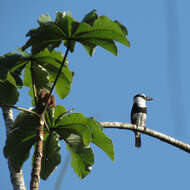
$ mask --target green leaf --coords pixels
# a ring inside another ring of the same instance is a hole
[[[54,50],[50,52],[48,49],[44,49],[44,50],[37,54],[32,57],[32,59],[37,63],[42,65],[40,66],[42,66],[47,63],[50,64],[54,65],[58,68],[59,68],[63,60],[64,56],[63,54]],[[65,65],[68,65],[68,61],[66,59]]]
[[[12,105],[16,104],[16,103],[18,100],[19,96],[19,92],[18,92],[16,87],[9,82],[7,81],[3,82],[0,82],[0,103],[10,104]]]
[[[66,12],[56,12],[56,19],[55,23],[60,27],[65,34],[66,34],[67,38],[70,38],[72,34],[72,25],[75,20],[72,17],[70,13],[66,14]]]
[[[56,91],[60,98],[62,98],[62,99],[66,97],[69,93],[71,88],[72,78],[72,72],[67,68],[69,67],[64,67],[63,66],[62,71],[57,81],[56,86]],[[50,80],[52,83],[55,79],[57,75],[57,73],[59,69],[57,66],[58,65],[53,65],[48,64],[44,65],[44,69],[45,67],[46,69],[49,73],[50,76]]]
[[[36,63],[31,63],[29,64],[27,64],[26,68],[25,66],[24,79],[24,85],[30,88],[29,96],[33,97],[32,82],[32,75],[33,77],[33,81],[36,86],[37,90],[44,88],[48,90],[50,90],[51,86],[51,83],[49,81],[49,76],[47,70],[40,65],[34,64]],[[32,68],[33,72],[32,74],[31,72],[31,64],[32,64],[33,64]]]
[[[30,38],[22,48],[24,50],[31,46],[32,46],[32,53],[35,54],[41,51],[46,48],[50,50],[52,50],[60,45],[63,40],[69,40],[72,34],[76,29],[77,27],[76,23],[72,17],[69,13],[67,14],[64,12],[57,12],[56,14],[56,18],[55,22],[52,22],[51,18],[47,15],[43,15],[39,17],[38,22],[40,25],[40,27],[33,29],[28,32],[26,36],[29,36]],[[71,52],[74,48],[74,42],[72,45]]]
[[[33,29],[28,32],[26,36],[30,36],[30,38],[22,48],[22,50],[24,50],[31,46],[32,46],[32,54],[35,54],[46,48],[49,48],[49,50],[52,50],[60,45],[62,41],[66,39],[66,36],[64,32],[54,23],[48,22],[49,23],[41,24],[41,26],[39,28]]]
[[[67,147],[70,152],[72,157],[72,161],[71,164],[75,172],[78,176],[78,177],[83,178],[90,173],[92,165],[94,164],[94,155],[92,149],[88,146],[84,146],[82,143],[81,137],[79,135],[75,134],[71,134],[71,135],[67,137],[66,141],[68,145]]]
[[[54,119],[55,108],[53,107],[51,108],[47,108],[45,114],[45,119],[46,123],[48,126],[46,127],[50,128],[53,127]]]
[[[84,38],[86,38],[81,35],[84,35],[88,34],[88,33],[93,31],[93,27],[88,24],[84,22],[81,22],[78,27],[76,31],[73,35],[72,37],[77,40],[81,38],[81,36]]]
[[[67,114],[67,111],[65,107],[61,105],[56,105],[54,109],[55,109],[54,118],[54,125],[56,125],[58,121],[62,119],[65,114]]]
[[[90,56],[91,56],[95,53],[96,45],[95,45],[91,43],[87,40],[80,40],[79,44],[80,42],[84,47]]]
[[[60,105],[56,105],[56,106],[52,108],[48,108],[46,111],[45,118],[49,128],[54,128],[59,120],[61,120],[65,114],[67,114],[66,108],[64,106]]]
[[[92,137],[91,132],[87,124],[87,118],[80,113],[75,113],[64,116],[61,120],[60,120],[57,122],[55,127],[60,130],[57,131],[62,138],[64,138],[63,135],[64,133],[67,129],[76,131],[79,135],[80,134],[83,140],[84,145],[89,145],[90,141],[91,143]]]
[[[8,72],[7,77],[7,81],[14,86],[17,87],[16,82],[14,78],[10,73],[11,72]]]
[[[39,119],[35,116],[32,114],[24,112],[21,112],[17,117],[14,123],[13,129],[12,132],[8,135],[4,149],[4,153],[5,157],[9,159],[13,168],[17,171],[19,171],[23,164],[25,160],[29,157],[29,153],[31,148],[35,141],[36,133],[36,127],[37,127],[39,123]]]
[[[83,23],[80,24],[76,32],[73,36],[77,41],[83,40],[86,39],[95,39],[110,40],[114,40],[119,42],[127,46],[130,46],[130,44],[128,40],[126,38],[119,25],[111,20],[105,16],[100,16],[94,23],[93,27],[90,27],[90,25]]]
[[[88,118],[88,125],[92,133],[93,138],[92,141],[95,144],[100,148],[109,156],[112,161],[114,160],[114,150],[112,142],[112,140],[105,135],[102,130],[101,124],[93,118]]]
[[[121,29],[124,35],[127,36],[128,35],[128,31],[126,27],[118,21],[116,20],[115,19],[115,24],[116,22]]]
[[[41,165],[41,172],[40,174],[42,179],[46,180],[56,168],[60,163],[61,161],[61,156],[59,152],[60,149],[59,138],[55,131],[54,133],[53,131],[44,139],[43,146],[43,155]]]
[[[92,48],[90,48],[90,55],[92,55],[94,50],[94,46],[95,48],[97,44],[98,45],[114,54],[115,55],[117,55],[117,48],[113,40],[95,39],[97,38],[93,39],[89,39],[85,41],[86,40],[80,40],[81,43],[85,45],[86,43],[87,42],[93,44]]]
[[[53,83],[56,77],[63,60],[64,55],[59,52],[55,51],[50,52],[46,49],[34,56],[35,62],[39,63],[48,73],[50,78],[51,83],[52,81]],[[68,61],[66,61],[58,80],[56,84],[56,91],[60,98],[65,98],[68,94],[70,92],[72,80],[72,73],[69,69],[67,65],[68,65]]]
[[[25,58],[20,52],[19,54],[15,52],[11,52],[6,54],[5,55],[0,57],[0,81],[4,81],[7,80],[16,87],[21,87],[23,85],[22,80],[20,76],[21,76],[21,71],[23,70],[25,62]],[[16,69],[12,70],[19,64],[23,64],[21,68],[21,66]]]
[[[30,30],[27,34],[30,38],[27,42],[23,47],[23,51],[24,50],[32,45],[32,52],[33,54],[37,53],[41,51],[45,48],[52,50],[60,45],[63,40],[65,45],[73,53],[76,42],[82,43],[85,48],[91,57],[97,45],[99,45],[109,51],[115,55],[117,55],[117,48],[113,41],[117,41],[127,46],[130,46],[130,42],[127,40],[126,36],[128,32],[125,26],[116,21],[115,22],[111,20],[106,16],[102,16],[98,17],[96,10],[92,10],[91,12],[86,15],[83,19],[81,23],[74,20],[70,13],[60,12],[56,12],[56,19],[54,23],[48,15],[42,15],[38,21],[41,27],[34,29]]]
[[[29,95],[33,96],[32,88],[31,83],[32,85],[31,72],[31,64],[32,62],[34,74],[33,75],[34,81],[38,89],[41,88],[45,88],[49,90],[51,86],[50,82],[54,82],[55,79],[63,60],[64,55],[59,52],[55,51],[50,52],[48,49],[45,49],[39,53],[35,55],[31,56],[26,67],[24,77],[24,84],[32,89],[30,90]],[[65,61],[65,66],[62,70],[61,74],[57,82],[56,87],[56,91],[61,99],[67,96],[70,91],[72,80],[72,73],[69,69],[67,65],[68,65],[68,61]]]
[[[92,11],[85,15],[85,16],[82,21],[83,22],[85,22],[90,25],[93,26],[93,24],[98,17],[97,12],[96,14],[96,10],[92,10]]]

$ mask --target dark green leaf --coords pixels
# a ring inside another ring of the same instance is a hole
[[[40,25],[40,27],[33,29],[28,32],[26,36],[29,36],[30,38],[22,48],[24,50],[31,46],[32,46],[32,53],[35,54],[41,51],[46,48],[50,50],[52,50],[60,45],[63,40],[68,40],[70,39],[72,34],[77,28],[78,24],[77,24],[69,13],[68,14],[60,12],[56,12],[56,19],[54,23],[48,15],[44,15],[40,16],[38,21]],[[74,42],[70,50],[73,51],[74,47]]]
[[[31,148],[35,141],[36,133],[36,127],[38,126],[39,122],[38,118],[32,114],[27,113],[25,112],[21,112],[17,117],[14,123],[13,129],[11,133],[9,134],[7,138],[6,143],[4,150],[4,154],[7,159],[8,157],[10,161],[13,168],[17,171],[21,168],[24,162],[29,156],[29,152]]]
[[[127,36],[128,35],[128,31],[126,27],[118,21],[116,19],[115,24],[116,22],[121,29],[124,35]]]
[[[19,92],[18,92],[16,87],[11,84],[10,82],[6,81],[4,82],[0,82],[0,103],[10,104],[12,105],[16,104],[16,103],[18,100],[19,96]]]
[[[57,12],[56,15],[56,19],[55,23],[60,27],[65,34],[66,34],[67,38],[70,38],[72,34],[72,25],[74,21],[74,20],[69,12],[67,15],[66,12]]]
[[[60,149],[59,138],[55,131],[54,133],[53,131],[44,139],[43,146],[43,155],[41,165],[41,172],[40,174],[42,179],[47,179],[53,171],[54,171],[61,161],[61,156],[59,152]]]
[[[59,68],[63,60],[64,55],[62,53],[55,51],[48,51],[48,49],[44,49],[44,50],[37,54],[32,57],[32,59],[38,64],[42,64],[40,65],[44,66],[42,65],[46,63],[54,65],[58,68]],[[68,62],[67,59],[65,65],[68,65]]]
[[[60,98],[62,98],[62,99],[66,97],[70,91],[71,87],[72,79],[72,72],[67,68],[69,67],[63,67],[62,70],[62,72],[59,77],[56,84],[56,91]],[[45,67],[43,68],[46,68],[49,73],[50,77],[50,81],[53,82],[55,79],[57,75],[57,73],[59,69],[57,66],[58,65],[53,65],[47,64],[43,66]]]
[[[24,50],[31,46],[32,46],[32,53],[35,54],[46,48],[48,48],[51,50],[52,50],[56,47],[57,47],[61,44],[62,40],[66,40],[66,36],[64,32],[54,23],[48,22],[48,23],[41,25],[39,28],[30,30],[27,34],[27,36],[30,36],[30,38],[22,48],[22,50]]]
[[[1,57],[0,58],[0,80],[2,81],[7,80],[16,87],[21,87],[23,85],[22,80],[20,76],[21,76],[21,71],[22,71],[24,67],[25,61],[25,57],[20,53],[10,52],[12,53],[8,53]],[[17,68],[13,70],[17,65],[22,64],[23,66],[17,67]],[[10,78],[7,78],[8,77]]]
[[[94,155],[92,149],[88,146],[84,146],[83,144],[80,136],[76,134],[71,134],[66,140],[66,141],[68,145],[67,147],[71,154],[72,158],[72,163],[71,163],[74,170],[77,175],[81,178],[83,178],[90,173],[92,165],[94,164]]]
[[[93,39],[83,40],[80,40],[81,43],[85,45],[87,43],[93,44],[92,48],[90,50],[90,54],[92,51],[92,54],[94,50],[93,46],[94,48],[97,44],[98,45],[114,54],[115,55],[117,55],[117,48],[113,40],[95,39],[97,38]]]
[[[5,80],[7,76],[8,72],[9,71],[10,71],[12,67],[14,67],[15,64],[22,59],[22,56],[14,52],[9,52],[11,53],[5,54],[6,55],[0,57],[0,80]]]
[[[76,31],[73,35],[72,37],[78,39],[80,39],[82,35],[83,39],[84,38],[86,37],[83,37],[83,35],[89,34],[88,33],[93,31],[93,27],[88,24],[84,22],[81,22],[78,27]]]
[[[62,119],[62,118],[67,112],[66,108],[64,106],[60,105],[56,105],[55,107],[54,120],[54,125],[56,125],[58,121]]]
[[[30,90],[29,95],[33,97],[32,84],[32,75],[33,77],[33,81],[36,86],[37,90],[44,88],[48,90],[50,90],[51,86],[51,82],[50,84],[49,79],[48,72],[40,65],[34,64],[35,63],[31,63],[29,64],[27,64],[26,68],[25,66],[24,79],[24,85],[30,88]],[[32,64],[33,64],[32,68],[33,68],[32,71],[33,71],[31,74],[31,65]]]
[[[45,114],[45,119],[46,123],[48,126],[47,127],[49,128],[53,127],[54,119],[55,108],[54,107],[52,108],[47,108]]]
[[[92,133],[93,138],[92,141],[95,144],[100,148],[109,156],[111,160],[114,160],[114,150],[113,145],[111,139],[106,136],[103,132],[102,129],[101,124],[94,119],[93,118],[89,118],[88,121],[88,125]]]
[[[94,54],[96,47],[97,46],[91,43],[87,40],[80,40],[79,43],[81,43],[84,47],[90,56],[92,56]]]
[[[67,41],[69,40],[65,40],[64,42],[64,46],[68,48],[69,46],[69,49],[72,53],[74,50],[76,42],[73,40]]]
[[[127,40],[120,27],[118,24],[112,21],[108,18],[105,16],[100,16],[94,23],[93,27],[90,27],[90,25],[82,23],[79,26],[76,32],[73,36],[77,41],[83,40],[86,39],[86,40],[91,39],[95,39],[110,40],[114,40],[124,44],[124,45],[129,46],[130,46],[130,44],[128,40]]]
[[[96,15],[96,10],[92,10],[92,11],[85,15],[85,16],[82,21],[83,22],[85,22],[90,25],[93,26],[93,24],[98,17],[97,13]]]
[[[50,52],[46,49],[35,55],[30,57],[30,60],[27,65],[25,71],[24,80],[24,84],[29,87],[31,88],[32,81],[31,78],[31,66],[30,62],[32,62],[33,66],[33,79],[35,83],[37,88],[45,88],[49,90],[51,86],[50,82],[54,82],[55,79],[63,60],[64,55],[59,52],[55,51]],[[68,65],[68,61],[66,61],[65,64],[66,65],[62,70],[61,74],[57,82],[56,86],[56,90],[58,94],[61,98],[63,98],[67,96],[70,90],[72,81],[72,73],[69,69],[67,65]],[[32,89],[31,89],[29,93],[32,97],[33,96]]]
[[[68,130],[73,130],[75,131],[82,136],[83,142],[85,145],[89,145],[89,144],[92,139],[91,131],[90,130],[88,126],[87,120],[88,119],[81,114],[79,113],[74,113],[65,116],[60,120],[57,123],[55,127],[60,129],[59,130],[58,134],[59,133],[61,137],[65,130],[70,129]]]

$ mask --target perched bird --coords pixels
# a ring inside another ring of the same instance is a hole
[[[147,110],[146,101],[149,101],[154,99],[150,97],[149,97],[144,94],[138,94],[134,96],[133,100],[133,104],[131,112],[131,123],[136,125],[138,128],[138,126],[145,127],[146,123],[147,114]],[[135,132],[135,146],[139,148],[141,145],[141,136],[140,132]]]

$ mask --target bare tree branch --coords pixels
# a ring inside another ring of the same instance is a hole
[[[138,131],[145,134],[156,138],[162,141],[172,145],[176,147],[189,153],[190,153],[190,145],[178,140],[174,138],[161,133],[154,130],[152,130],[148,128],[141,127],[137,127],[137,126],[132,124],[119,122],[100,122],[103,127],[103,128],[107,128],[122,129],[134,131]]]

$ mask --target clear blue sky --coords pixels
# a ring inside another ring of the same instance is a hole
[[[74,18],[81,20],[87,12],[96,9],[99,15],[104,14],[114,20],[116,19],[128,27],[128,37],[131,43],[130,49],[119,44],[119,53],[117,57],[101,48],[97,48],[94,57],[89,57],[83,48],[79,44],[74,53],[69,55],[70,66],[75,72],[71,93],[65,100],[57,100],[57,104],[65,105],[67,109],[75,108],[77,112],[81,112],[88,116],[96,117],[100,121],[116,121],[129,122],[133,95],[142,92],[156,99],[148,105],[148,114],[147,127],[164,133],[186,142],[190,142],[189,111],[190,103],[189,99],[190,91],[189,82],[190,58],[189,53],[190,35],[190,9],[190,0],[145,0],[141,1],[133,0],[104,1],[100,0],[93,1],[85,0],[80,1],[48,0],[29,1],[19,0],[15,1],[7,0],[1,0],[0,7],[1,28],[0,33],[0,56],[21,46],[28,40],[25,36],[29,29],[37,26],[37,18],[42,14],[47,13],[54,19],[56,11],[70,11]],[[129,131],[108,129],[104,131],[113,141],[115,149],[115,159],[113,163],[99,148],[94,148],[95,156],[95,162],[91,174],[82,180],[77,177],[70,166],[70,164],[60,189],[88,189],[92,190],[103,189],[113,190],[118,189],[128,189],[132,190],[145,189],[149,190],[172,189],[172,190],[189,189],[190,163],[190,155],[156,139],[143,135],[142,140],[142,148],[138,149],[134,148],[134,134]],[[0,187],[8,190],[12,188],[10,183],[7,162],[2,153],[5,141],[5,134],[4,123],[1,115],[0,166]],[[67,154],[66,148],[62,145],[62,166],[46,181],[41,181],[39,188],[53,190],[56,181]],[[29,187],[31,168],[31,158],[24,165],[25,184]],[[24,94],[17,104],[26,108],[30,107],[30,99],[26,96],[28,90],[24,87]],[[64,52],[64,47],[59,49]]]

